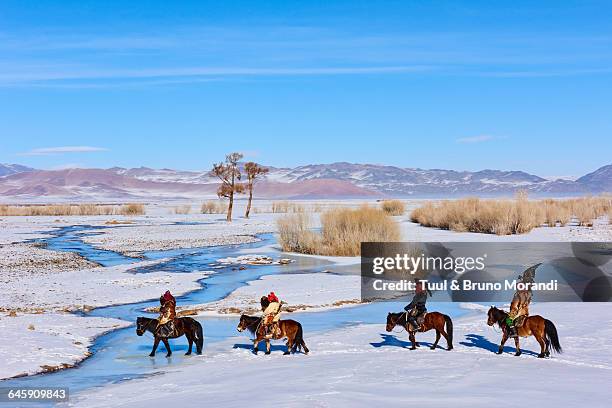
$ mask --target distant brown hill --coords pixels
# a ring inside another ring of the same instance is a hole
[[[554,196],[595,194],[612,190],[612,165],[605,166],[574,181],[565,179],[550,180],[521,171],[483,170],[474,172],[437,169],[404,168],[393,166],[339,162],[340,163],[306,165],[292,168],[270,168],[269,174],[257,182],[256,193],[257,198],[355,198],[378,197],[446,197],[471,195],[480,196],[513,195],[518,189],[527,190],[534,196]],[[86,200],[144,198],[214,197],[219,181],[207,171],[189,171],[168,169],[136,168],[37,170],[14,164],[3,164],[4,175],[0,175],[0,196],[15,198],[42,198],[51,197]]]

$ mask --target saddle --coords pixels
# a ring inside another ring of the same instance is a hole
[[[419,331],[421,328],[424,322],[425,318],[427,314],[427,311],[425,311],[416,316],[416,322],[418,326],[417,328],[413,327],[412,324],[409,324],[410,327],[414,329],[414,331]]]
[[[526,315],[520,315],[522,316],[518,316],[513,322],[515,327],[518,328],[522,327],[524,324],[528,316]]]
[[[178,319],[174,319],[158,327],[155,332],[155,336],[158,337],[163,338],[167,338],[176,337],[176,324]]]
[[[279,322],[275,322],[261,327],[260,331],[261,330],[264,338],[278,340],[282,338],[282,332],[278,323]]]

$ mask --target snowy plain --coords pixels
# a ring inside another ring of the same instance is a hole
[[[482,313],[456,320],[455,349],[451,352],[423,348],[413,352],[404,349],[407,334],[384,333],[384,325],[361,324],[307,335],[306,342],[313,352],[308,356],[254,356],[246,349],[233,346],[248,343],[243,337],[212,344],[203,355],[154,377],[126,382],[75,395],[72,406],[105,406],[111,396],[118,406],[150,406],[153,397],[158,404],[177,400],[186,406],[201,406],[203,401],[213,401],[220,406],[262,405],[283,395],[277,406],[364,406],[379,402],[401,407],[410,403],[426,406],[489,406],[512,399],[518,390],[542,406],[577,406],[583,403],[596,407],[607,398],[607,385],[612,378],[610,304],[537,304],[533,311],[555,321],[566,353],[541,361],[528,352],[517,358],[510,355],[497,356],[492,353],[500,335],[484,324]],[[136,256],[144,251],[240,244],[256,240],[255,234],[274,232],[276,219],[285,214],[255,213],[249,221],[239,216],[242,203],[238,205],[235,222],[227,225],[222,215],[172,214],[172,204],[148,204],[147,215],[132,217],[5,217],[0,220],[0,291],[5,294],[0,303],[0,330],[11,332],[23,345],[23,352],[11,354],[10,363],[0,373],[2,378],[45,370],[45,366],[71,365],[88,356],[88,347],[96,336],[127,323],[120,320],[77,316],[63,312],[117,304],[130,303],[155,298],[170,286],[177,295],[197,289],[208,271],[185,274],[158,272],[135,274],[128,272],[136,266],[153,266],[164,259],[109,267],[95,267],[71,254],[45,253],[44,247],[30,250],[26,240],[39,238],[59,227],[74,225],[110,226],[82,238],[96,247]],[[273,287],[290,306],[302,306],[301,311],[317,312],[353,305],[350,301],[359,298],[358,257],[314,257],[332,262],[334,273],[273,275],[250,281],[220,301],[202,305],[202,316],[256,310],[258,297]],[[579,227],[537,228],[525,235],[500,237],[485,234],[463,233],[426,228],[411,222],[406,215],[396,218],[406,241],[612,241],[612,230],[607,223],[597,223],[593,228]],[[21,270],[28,255],[37,260],[36,267],[27,269],[26,279],[15,279],[15,270]],[[26,353],[50,342],[49,352]],[[592,314],[601,324],[595,325],[581,316]],[[534,339],[526,340],[526,349],[536,350]],[[424,342],[432,342],[432,333],[423,335]],[[331,207],[342,204],[330,201],[324,204]],[[344,204],[358,207],[360,200]],[[409,209],[420,202],[410,201]],[[313,214],[315,228],[318,214]]]

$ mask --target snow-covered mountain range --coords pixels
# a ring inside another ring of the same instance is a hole
[[[612,165],[605,166],[575,180],[562,179],[550,180],[521,171],[484,170],[475,172],[434,169],[405,168],[393,166],[339,162],[337,163],[308,165],[291,168],[270,168],[270,172],[258,183],[257,196],[269,198],[414,197],[447,197],[473,195],[482,196],[510,195],[521,189],[529,190],[533,195],[550,196],[593,194],[612,191]],[[1,164],[0,169],[0,195],[13,198],[58,197],[78,199],[181,197],[214,196],[219,181],[207,171],[186,171],[169,169],[133,168],[38,170],[15,164]]]

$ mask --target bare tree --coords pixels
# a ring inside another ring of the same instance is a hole
[[[222,181],[217,191],[218,198],[224,197],[229,199],[229,202],[226,220],[232,222],[232,214],[234,198],[234,193],[242,193],[244,190],[244,185],[238,182],[241,178],[241,173],[238,167],[238,162],[243,156],[242,154],[236,152],[226,155],[225,162],[217,163],[213,165],[212,173]]]
[[[248,202],[245,214],[245,217],[248,218],[250,213],[253,195],[253,189],[256,178],[267,173],[268,173],[269,169],[261,166],[254,162],[247,162],[244,166],[244,170],[246,174],[247,178],[246,188],[248,189],[249,195]]]

